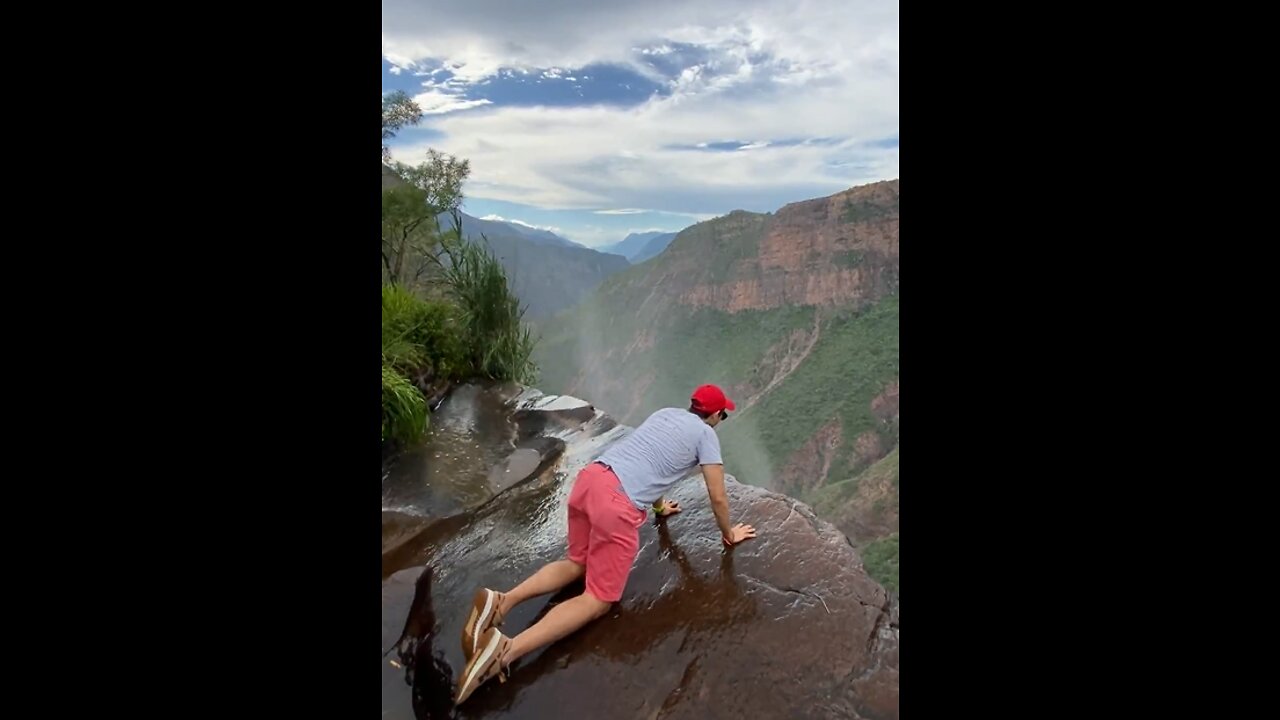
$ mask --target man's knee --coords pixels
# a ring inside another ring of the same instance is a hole
[[[593,619],[601,617],[608,613],[614,603],[609,601],[604,601],[599,598],[589,590],[583,593],[582,597],[587,599],[590,605]]]
[[[570,558],[566,558],[566,563],[567,561],[577,576],[580,577],[585,574],[585,563],[578,562]]]

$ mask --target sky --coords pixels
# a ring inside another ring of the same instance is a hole
[[[899,2],[852,0],[643,0],[466,0],[383,0],[382,93],[403,90],[415,98],[425,113],[422,121],[389,142],[393,161],[417,164],[429,148],[470,160],[464,210],[473,216],[512,221],[549,230],[592,248],[620,241],[630,232],[673,231],[739,209],[770,213],[787,204],[899,176]]]

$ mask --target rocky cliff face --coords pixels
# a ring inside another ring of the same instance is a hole
[[[425,521],[412,533],[398,514],[386,519],[394,545],[384,554],[383,623],[383,708],[383,718],[503,717],[718,718],[762,717],[898,719],[898,609],[883,587],[867,576],[860,556],[844,535],[794,498],[728,480],[732,517],[755,524],[760,537],[727,551],[721,544],[703,484],[696,477],[678,484],[671,494],[686,511],[641,528],[641,548],[625,594],[613,613],[516,664],[507,683],[489,682],[459,709],[449,699],[463,662],[459,639],[471,596],[480,585],[508,590],[542,564],[563,556],[567,535],[566,500],[579,469],[631,430],[577,400],[524,393],[459,395],[470,402],[504,402],[510,409],[512,454],[522,442],[538,447],[551,465],[507,462],[503,468],[526,467],[496,493],[451,516]],[[513,610],[503,630],[517,634],[556,604],[582,590],[580,585],[555,596],[538,598]],[[493,414],[484,408],[458,416]]]
[[[827,197],[789,204],[770,216],[740,211],[690,227],[678,235],[663,254],[663,262],[628,273],[614,292],[625,293],[634,288],[659,289],[662,303],[695,307],[704,306],[730,312],[800,306],[855,306],[884,296],[897,290],[899,259],[899,180],[858,187]]]
[[[761,223],[758,251],[753,255],[732,260],[725,279],[693,275],[705,280],[682,292],[679,302],[693,306],[704,305],[731,312],[787,306],[857,305],[882,296],[896,288],[898,261],[898,181],[857,188],[826,198],[791,204],[778,211],[776,215]],[[686,267],[697,263],[697,247],[689,243],[671,249],[686,254]]]

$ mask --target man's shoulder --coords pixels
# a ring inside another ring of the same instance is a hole
[[[713,428],[705,423],[700,423],[702,426],[702,431],[701,436],[704,440],[714,444],[718,449],[719,445],[719,437],[714,428]]]
[[[641,425],[664,425],[670,423],[678,423],[681,419],[679,415],[680,411],[678,408],[670,407],[659,409],[651,413]]]
[[[709,438],[719,441],[713,428],[696,415],[683,408],[668,408],[672,411],[668,416],[680,435],[691,438],[695,438],[699,441],[704,441]]]
[[[693,434],[701,436],[702,431],[711,429],[695,415],[682,408],[669,407],[656,410],[648,416],[641,426],[648,434],[656,433],[660,437],[675,433],[681,435]]]

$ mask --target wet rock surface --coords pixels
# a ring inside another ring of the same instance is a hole
[[[497,492],[485,482],[492,468],[506,459],[517,446],[517,427],[513,421],[508,403],[518,390],[512,386],[468,384],[457,387],[432,415],[430,428],[421,442],[386,462],[382,486],[383,510],[421,517],[444,517],[480,504]]]
[[[733,521],[754,524],[760,537],[728,550],[723,546],[699,476],[677,484],[669,494],[685,511],[641,527],[641,547],[624,596],[611,613],[562,640],[521,659],[506,683],[487,682],[462,707],[452,708],[451,693],[463,660],[459,637],[470,599],[479,586],[507,591],[545,563],[563,557],[567,533],[566,500],[577,472],[605,446],[631,432],[596,412],[587,420],[544,423],[563,449],[556,461],[480,506],[436,522],[384,559],[383,623],[383,718],[478,717],[691,718],[898,718],[898,607],[890,605],[884,589],[864,574],[857,553],[844,535],[791,498],[727,479]],[[558,602],[583,591],[580,582],[557,595],[535,598],[512,610],[501,630],[517,635]],[[516,398],[512,409],[529,411],[533,400]]]
[[[565,449],[565,442],[557,438],[541,436],[522,441],[516,449],[502,462],[493,467],[488,476],[488,484],[495,494],[503,492],[515,485],[538,475],[550,467]]]
[[[446,403],[432,417],[432,428],[422,442],[389,461],[383,471],[382,549],[384,560],[421,536],[430,525],[479,506],[513,486],[547,471],[566,448],[563,439],[527,433],[522,437],[513,418],[511,401],[521,393],[517,387],[502,384],[489,386],[470,384],[458,387]]]
[[[431,521],[430,519],[401,512],[384,510],[382,514],[382,550],[384,554],[393,551],[422,532]]]
[[[513,414],[513,421],[517,424],[519,436],[523,439],[540,436],[544,433],[559,430],[568,430],[576,428],[593,418],[597,412],[589,404],[574,408],[546,409],[520,409]]]

